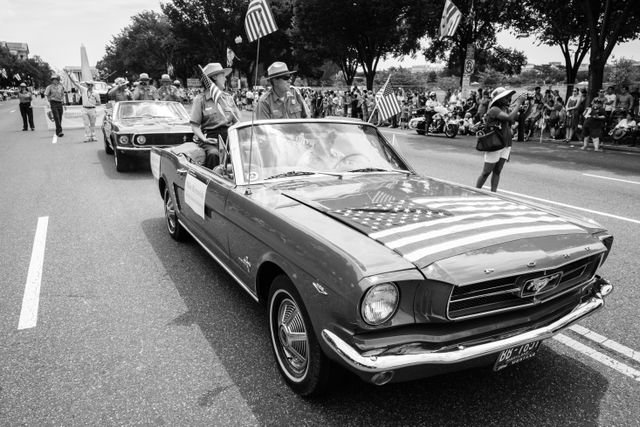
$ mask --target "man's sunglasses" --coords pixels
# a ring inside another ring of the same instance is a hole
[[[276,78],[278,79],[286,81],[290,81],[291,80],[291,76],[283,76]]]

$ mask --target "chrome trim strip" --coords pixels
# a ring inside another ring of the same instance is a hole
[[[137,146],[129,147],[117,145],[117,150],[122,151],[130,151],[147,152],[151,151],[151,146],[147,147],[139,147]]]
[[[241,279],[235,275],[231,269],[225,264],[203,244],[187,226],[179,219],[177,220],[180,224],[194,239],[219,265],[251,296],[256,302],[259,302],[259,299]]]
[[[604,304],[604,296],[600,293],[596,293],[591,299],[577,306],[570,313],[546,326],[496,341],[466,347],[462,345],[455,347],[450,346],[433,351],[425,350],[408,354],[402,354],[403,345],[386,350],[382,355],[365,356],[328,329],[323,329],[322,337],[327,345],[349,366],[357,371],[368,373],[374,373],[405,368],[418,365],[437,364],[453,364],[493,354],[515,346],[549,338],[556,334],[573,323],[601,308]],[[397,354],[392,353],[396,350]]]
[[[467,301],[477,299],[484,297],[494,296],[506,294],[514,294],[514,291],[517,295],[521,290],[517,287],[513,287],[500,291],[496,291],[488,293],[460,298],[455,298],[453,295],[448,304],[451,304],[452,302],[456,302]]]

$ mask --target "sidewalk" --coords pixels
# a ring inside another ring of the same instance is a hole
[[[632,153],[640,153],[640,146],[633,146],[621,144],[615,144],[609,140],[601,141],[600,144],[600,148],[605,151],[625,152]],[[563,142],[562,140],[557,140],[546,137],[542,137],[542,144],[555,144],[561,146],[580,148],[583,144],[582,141]],[[522,143],[540,143],[540,138],[538,137]],[[593,145],[591,142],[588,147],[587,151],[593,151]],[[514,143],[519,143],[514,138]]]

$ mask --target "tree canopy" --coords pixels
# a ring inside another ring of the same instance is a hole
[[[23,82],[34,87],[42,87],[48,85],[52,71],[48,63],[43,60],[37,55],[31,58],[25,59],[19,59],[15,56],[11,54],[9,50],[4,46],[0,46],[0,68],[5,70],[7,77],[0,73],[0,87],[12,86],[16,86]],[[20,75],[20,80],[14,78],[16,74]]]

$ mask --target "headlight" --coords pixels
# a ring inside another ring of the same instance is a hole
[[[129,137],[124,135],[123,135],[119,137],[119,142],[122,144],[128,144],[129,142]]]
[[[146,137],[142,135],[141,135],[136,138],[138,144],[145,144],[146,142]]]
[[[395,284],[391,283],[383,283],[371,287],[366,293],[361,304],[361,314],[365,322],[371,325],[379,325],[385,322],[391,318],[397,309],[399,300],[399,291]]]

